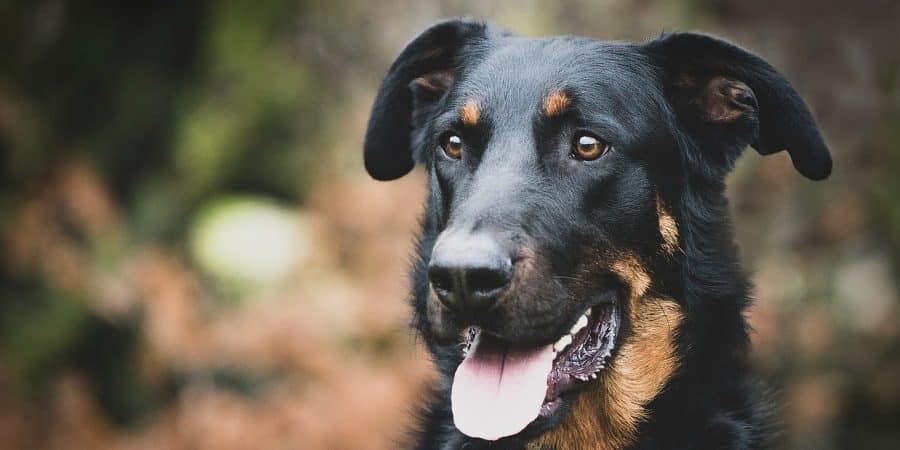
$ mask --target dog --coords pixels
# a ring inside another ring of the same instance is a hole
[[[774,427],[769,400],[750,370],[748,327],[743,314],[750,301],[751,284],[739,264],[723,181],[747,145],[764,155],[786,150],[798,173],[817,181],[830,175],[832,160],[808,107],[784,77],[763,59],[733,44],[702,33],[670,33],[642,43],[612,42],[572,36],[536,39],[517,36],[480,21],[450,20],[436,23],[413,39],[390,67],[375,98],[364,142],[364,168],[377,180],[395,180],[422,164],[427,172],[428,195],[411,272],[413,324],[434,359],[441,378],[421,411],[421,425],[414,435],[415,448],[640,449],[766,449]]]

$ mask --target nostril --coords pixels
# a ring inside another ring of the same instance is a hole
[[[498,290],[505,288],[511,279],[511,269],[508,264],[497,267],[485,268],[472,268],[467,271],[466,282],[468,288],[472,293],[480,295],[489,295],[496,294]]]
[[[451,271],[444,267],[438,266],[430,266],[428,272],[429,280],[436,291],[450,292],[453,288],[453,281]]]

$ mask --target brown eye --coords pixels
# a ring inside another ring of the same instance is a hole
[[[447,156],[454,159],[460,159],[463,145],[460,137],[456,135],[449,135],[442,139],[441,146]]]
[[[581,160],[588,161],[595,160],[604,154],[612,148],[609,144],[599,139],[589,135],[579,135],[576,139],[573,145],[573,156]]]

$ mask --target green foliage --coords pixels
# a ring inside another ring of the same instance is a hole
[[[56,364],[65,358],[82,331],[90,316],[90,312],[82,302],[75,300],[37,280],[7,285],[0,300],[0,346],[4,356],[4,360],[11,370],[16,384],[23,392],[37,393],[43,389]]]
[[[268,3],[263,6],[242,2],[226,2],[211,15],[207,33],[201,45],[207,62],[202,77],[205,82],[186,93],[183,117],[176,130],[173,145],[175,150],[174,163],[179,176],[191,193],[209,193],[230,184],[235,187],[253,186],[285,196],[295,196],[304,185],[302,180],[307,176],[302,165],[302,149],[296,144],[317,127],[313,112],[316,86],[310,68],[303,62],[292,58],[290,39],[284,39],[293,16],[289,2]],[[301,121],[301,117],[313,119],[312,123]]]

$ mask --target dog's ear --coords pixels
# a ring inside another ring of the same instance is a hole
[[[787,149],[797,171],[813,180],[825,179],[830,173],[832,166],[831,158],[808,107],[787,80],[763,59],[733,44],[711,36],[693,33],[677,33],[666,35],[644,44],[644,48],[662,69],[667,93],[680,122],[694,134],[708,134],[697,139],[701,141],[731,139],[736,148],[749,144],[761,154],[766,155]],[[732,162],[737,155],[716,155]]]
[[[414,152],[424,137],[421,125],[429,118],[435,107],[455,82],[463,65],[476,57],[488,35],[488,24],[464,20],[448,20],[432,25],[409,43],[391,66],[378,91],[369,120],[364,145],[364,158],[366,170],[374,178],[380,180],[390,180],[398,178],[409,172],[420,159]]]

